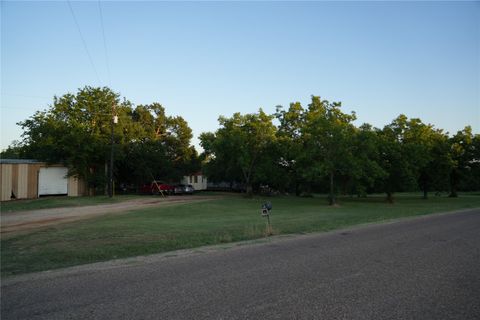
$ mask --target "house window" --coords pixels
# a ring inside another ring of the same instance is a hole
[[[198,177],[196,174],[194,177],[194,183],[198,183]]]

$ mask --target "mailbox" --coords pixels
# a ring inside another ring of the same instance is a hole
[[[263,204],[262,207],[261,215],[264,216],[268,216],[270,211],[272,208],[272,204],[269,202],[267,202]]]
[[[270,211],[272,208],[272,204],[269,202],[265,202],[267,203],[262,204],[261,211],[261,216],[266,218],[267,220],[267,224],[266,235],[269,236],[273,234],[273,233],[270,222]]]

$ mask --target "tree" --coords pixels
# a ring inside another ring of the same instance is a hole
[[[8,147],[0,152],[0,159],[21,159],[25,157],[24,152],[23,146],[22,145],[19,141],[15,140]]]
[[[416,180],[414,166],[402,141],[406,126],[407,116],[401,115],[390,124],[378,131],[380,142],[379,144],[380,158],[379,164],[386,173],[386,177],[378,182],[378,186],[382,191],[386,193],[388,202],[393,203],[394,201],[393,195],[395,192],[414,189],[416,185]]]
[[[378,131],[368,124],[364,124],[357,128],[356,127],[353,137],[353,155],[351,163],[351,170],[346,173],[346,179],[350,181],[351,183],[352,192],[356,193],[359,196],[364,196],[367,194],[367,190],[372,189],[377,181],[385,178],[387,174],[384,169],[380,166],[380,139],[378,135]]]
[[[312,100],[305,115],[305,123],[302,129],[302,138],[305,144],[305,151],[304,158],[309,160],[310,165],[304,170],[303,175],[311,181],[319,178],[325,175],[329,176],[329,201],[330,205],[336,205],[335,186],[335,178],[336,174],[346,174],[351,171],[354,160],[353,147],[353,137],[355,128],[352,123],[356,118],[355,113],[348,114],[341,112],[341,102],[336,102],[330,103],[326,100],[322,100],[317,96],[312,96]]]
[[[427,199],[429,190],[433,187],[441,184],[442,178],[447,176],[450,163],[445,149],[447,140],[447,136],[443,134],[442,130],[435,129],[433,125],[429,124],[424,124],[419,118],[413,118],[409,120],[405,116],[401,116],[397,118],[397,122],[402,128],[402,132],[400,138],[405,150],[404,156],[407,157],[416,179],[420,188],[423,192],[423,198]]]
[[[260,164],[264,157],[268,157],[268,151],[275,139],[275,133],[276,129],[272,122],[273,117],[266,114],[260,109],[258,113],[242,115],[236,112],[231,118],[221,116],[219,119],[220,128],[214,133],[204,133],[200,136],[201,144],[209,158],[209,163],[206,167],[207,173],[217,177],[222,177],[230,181],[234,181],[237,179],[242,179],[246,186],[247,195],[251,195],[253,190],[252,187],[253,183],[258,181],[262,173]]]
[[[465,179],[463,186],[461,186],[463,190],[469,191],[480,190],[480,134],[475,134],[473,137],[470,150],[470,159],[468,167],[469,167],[468,172],[467,179]]]
[[[119,95],[107,88],[98,88],[86,87],[79,90],[76,95],[66,94],[60,97],[54,97],[53,105],[47,110],[36,112],[31,118],[19,123],[23,129],[23,143],[26,154],[30,157],[53,163],[64,163],[69,169],[70,174],[79,176],[87,181],[93,187],[103,185],[105,181],[105,170],[110,136],[111,120],[113,116],[113,107],[117,105],[117,111],[120,116],[130,105],[128,101],[120,102]],[[120,137],[122,128],[116,127],[116,135]],[[122,126],[123,120],[118,126]]]
[[[184,118],[167,116],[164,109],[158,102],[147,105],[140,105],[133,109],[132,104],[127,100],[120,101],[120,95],[107,88],[87,87],[81,89],[75,94],[66,94],[58,98],[54,97],[53,105],[47,110],[36,112],[31,118],[19,123],[24,130],[21,149],[26,156],[53,163],[62,163],[69,167],[69,173],[83,178],[94,188],[105,185],[111,139],[112,117],[118,115],[119,121],[113,127],[113,138],[115,145],[115,156],[117,165],[116,176],[122,181],[138,182],[147,179],[151,179],[151,175],[176,180],[193,168],[197,155],[190,143],[192,132]]]
[[[300,195],[300,186],[304,181],[301,174],[302,163],[301,160],[305,158],[303,155],[304,151],[302,135],[302,128],[304,127],[305,115],[305,111],[299,102],[291,103],[288,110],[284,110],[282,106],[277,106],[277,108],[275,116],[279,122],[276,138],[274,153],[276,156],[275,166],[276,172],[279,177],[277,184],[282,190],[293,188],[296,195]]]
[[[476,148],[478,144],[478,134],[475,138],[473,134],[470,126],[466,126],[463,130],[459,131],[450,139],[451,147],[450,153],[452,161],[452,164],[450,174],[450,197],[458,197],[458,188],[462,180],[466,178],[471,171],[472,166],[478,166],[479,152]]]
[[[419,170],[419,178],[418,178],[420,187],[423,191],[423,198],[427,199],[429,191],[433,189],[439,191],[447,189],[450,170],[453,164],[449,150],[450,146],[447,135],[442,132],[442,130],[433,130],[429,135],[429,139],[426,144],[428,154],[427,156],[427,160]]]

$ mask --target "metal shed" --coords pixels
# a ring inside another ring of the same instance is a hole
[[[1,182],[0,187],[0,201],[7,201],[17,199],[30,199],[37,198],[43,195],[60,195],[77,196],[84,195],[86,190],[84,181],[73,176],[67,177],[68,169],[61,165],[50,165],[44,162],[30,159],[0,159],[0,178]]]

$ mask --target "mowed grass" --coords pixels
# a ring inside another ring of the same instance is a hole
[[[106,196],[84,197],[72,197],[62,196],[48,197],[31,200],[18,200],[2,202],[0,208],[2,212],[12,212],[32,210],[56,208],[61,207],[68,207],[83,206],[101,204],[115,203],[137,198],[142,196],[136,195],[119,195],[112,198]]]
[[[311,198],[277,197],[247,199],[238,196],[211,201],[137,210],[124,214],[104,216],[85,221],[59,225],[34,232],[1,239],[1,276],[6,276],[108,260],[163,252],[187,248],[261,238],[266,236],[265,232],[266,220],[259,215],[262,202],[269,201],[273,204],[271,219],[274,234],[289,234],[325,231],[353,225],[454,210],[480,207],[480,195],[469,195],[458,198],[432,197],[428,200],[422,200],[419,195],[397,196],[397,202],[392,205],[385,202],[383,196],[363,199],[355,198],[341,198],[338,207],[329,207],[324,197]]]

